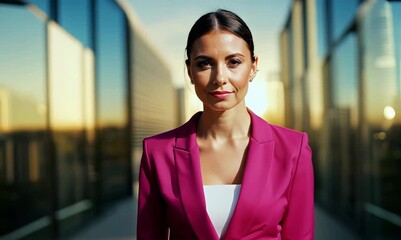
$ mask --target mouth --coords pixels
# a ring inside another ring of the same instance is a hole
[[[233,94],[233,91],[221,91],[218,90],[214,91],[208,93],[217,98],[223,98],[227,97],[232,94]]]

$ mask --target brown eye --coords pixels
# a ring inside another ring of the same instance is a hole
[[[235,67],[241,64],[242,62],[238,59],[230,59],[228,65],[231,67]]]
[[[199,68],[204,69],[205,69],[210,67],[211,65],[210,61],[204,60],[200,61],[195,65]]]

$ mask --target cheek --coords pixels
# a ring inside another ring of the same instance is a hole
[[[192,75],[192,80],[196,87],[196,85],[202,86],[206,86],[208,83],[210,79],[210,72],[208,71],[203,71],[201,72],[194,72]]]
[[[243,88],[248,86],[249,80],[249,74],[247,72],[243,71],[244,72],[235,73],[234,72],[230,78],[232,83],[232,84],[238,87],[239,88]]]

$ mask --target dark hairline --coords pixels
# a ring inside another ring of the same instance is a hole
[[[219,30],[226,31],[231,33],[241,38],[245,41],[250,52],[252,61],[256,60],[255,59],[254,52],[254,46],[252,34],[249,28],[245,22],[236,14],[230,11],[222,9],[215,10],[217,11],[207,13],[202,16],[196,21],[192,27],[188,36],[186,50],[188,59],[185,61],[188,62],[190,53],[192,50],[192,46],[195,41],[202,36],[211,32]],[[204,31],[202,30],[202,26],[207,29],[209,25],[210,30]],[[208,25],[204,26],[199,25],[201,22],[208,24]],[[232,26],[227,25],[232,22],[237,23]],[[197,27],[200,33],[193,32]]]

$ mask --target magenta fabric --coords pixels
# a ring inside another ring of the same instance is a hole
[[[244,239],[242,240],[259,239],[308,240],[314,237],[314,182],[311,152],[306,134],[270,124],[249,111],[251,118],[251,135],[249,143],[241,190],[235,210],[225,233],[221,238],[225,240]],[[196,141],[196,126],[200,113],[196,113],[187,123],[176,129],[145,139],[143,143],[143,153],[140,167],[138,205],[137,234],[137,240],[151,240],[168,239],[169,230],[173,240],[190,240],[194,239],[209,240],[215,240],[219,239],[207,213],[200,168],[199,151]]]

